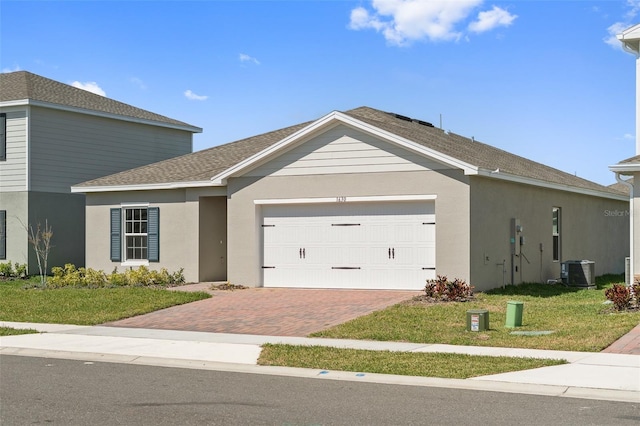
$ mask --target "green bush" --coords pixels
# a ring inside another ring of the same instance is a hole
[[[111,287],[134,286],[146,287],[149,286],[165,286],[185,283],[183,269],[170,274],[164,267],[160,271],[152,270],[145,266],[141,266],[136,269],[130,268],[121,273],[115,268],[109,276],[101,270],[95,270],[91,268],[77,268],[72,264],[65,264],[64,268],[60,267],[52,267],[53,276],[47,281],[47,288],[76,287],[98,288]]]
[[[12,265],[11,261],[6,263],[0,263],[0,277],[7,278],[17,278],[22,279],[27,278],[27,264],[20,264],[16,262]]]

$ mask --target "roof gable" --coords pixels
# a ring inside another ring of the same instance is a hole
[[[510,153],[475,140],[444,131],[424,122],[366,107],[362,107],[342,112],[334,111],[315,121],[304,123],[168,160],[77,185],[73,192],[86,192],[106,190],[122,190],[133,187],[192,187],[196,181],[201,186],[223,185],[229,177],[241,175],[247,171],[277,156],[291,147],[325,131],[338,123],[352,127],[419,154],[452,168],[460,169],[469,174],[597,195],[621,197],[620,192],[615,190]]]
[[[25,71],[19,71],[10,73],[0,73],[0,105],[23,104],[30,104],[60,109],[71,110],[96,115],[108,116],[133,121],[138,121],[185,130],[197,133],[201,133],[202,129],[183,122],[148,111],[62,83]]]

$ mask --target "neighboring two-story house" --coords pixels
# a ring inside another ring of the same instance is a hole
[[[28,241],[27,227],[48,223],[53,230],[52,248],[49,257],[49,266],[61,265],[68,262],[79,266],[85,263],[85,194],[70,193],[70,187],[81,182],[189,153],[193,150],[192,134],[202,132],[200,128],[24,71],[0,74],[0,263],[8,261],[28,264],[30,274],[38,272],[37,262]]]

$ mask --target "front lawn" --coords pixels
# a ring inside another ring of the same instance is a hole
[[[458,302],[429,305],[414,303],[400,304],[311,335],[317,337],[444,344],[526,348],[575,351],[601,351],[626,333],[640,322],[640,312],[613,312],[610,305],[605,304],[604,290],[624,278],[616,275],[597,277],[597,290],[580,290],[559,285],[537,284],[528,284],[498,289],[490,292],[477,294],[475,300],[470,302]],[[471,309],[488,309],[490,330],[483,332],[466,332],[466,311]],[[515,329],[505,327],[507,302],[512,300],[524,302],[523,317],[523,326]],[[552,331],[552,334],[531,336],[509,334],[514,331]]]
[[[464,379],[474,377],[565,364],[564,360],[538,359],[510,357],[475,356],[462,354],[440,353],[418,353],[346,349],[316,346],[296,346],[280,344],[268,344],[263,347],[258,363],[262,365],[270,365],[372,373],[417,376]]]
[[[147,313],[169,307],[208,298],[209,294],[202,292],[193,293],[143,287],[100,288],[96,289],[76,288],[44,289],[24,288],[26,281],[0,281],[0,321],[94,325],[126,318]]]

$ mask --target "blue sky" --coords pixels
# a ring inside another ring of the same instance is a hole
[[[451,131],[606,185],[616,181],[608,166],[635,154],[635,57],[623,51],[610,36],[640,21],[640,0],[596,1],[445,0],[327,1],[0,1],[0,69],[4,72],[25,70],[59,81],[83,87],[126,103],[202,127],[205,131],[194,138],[195,151],[320,117],[334,110],[345,110],[364,105],[429,121]]]

